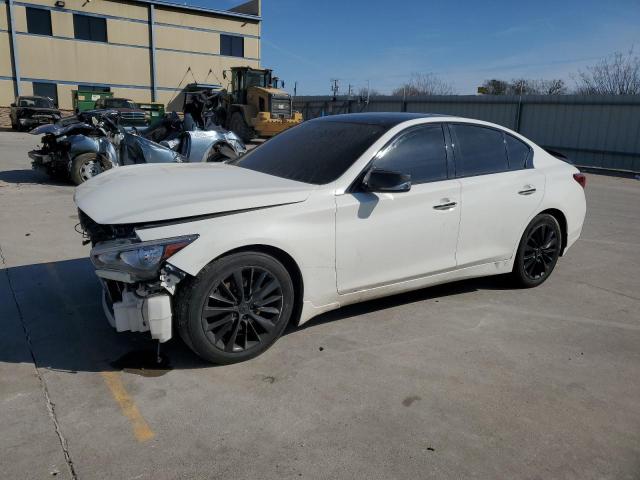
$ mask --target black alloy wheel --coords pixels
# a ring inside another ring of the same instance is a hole
[[[282,263],[272,256],[259,252],[240,252],[217,260],[208,265],[194,278],[185,280],[179,286],[174,302],[176,324],[181,337],[194,352],[207,361],[218,364],[230,364],[256,357],[268,348],[279,338],[292,316],[294,303],[294,289],[291,276]]]
[[[552,215],[542,214],[535,217],[527,228],[521,240],[513,270],[514,275],[521,285],[525,287],[533,287],[541,284],[548,278],[554,269],[560,254],[562,245],[561,230],[557,220]]]
[[[277,278],[266,269],[250,266],[237,268],[211,289],[202,309],[202,326],[208,339],[215,347],[227,352],[239,352],[248,350],[257,346],[264,340],[268,340],[276,327],[282,313],[283,299],[282,288]]]

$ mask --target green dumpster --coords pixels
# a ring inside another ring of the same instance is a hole
[[[76,113],[95,109],[95,104],[98,99],[108,97],[114,97],[112,92],[89,91],[77,90],[72,91],[73,107]]]
[[[164,104],[156,102],[149,102],[145,103],[138,103],[139,108],[145,111],[145,116],[149,124],[149,125],[153,125],[160,121],[164,117],[165,113],[165,108]]]

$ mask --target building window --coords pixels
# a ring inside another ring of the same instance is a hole
[[[107,32],[106,19],[102,18],[79,14],[73,14],[74,32],[74,36],[76,39],[102,42],[107,42]]]
[[[220,37],[220,51],[221,55],[239,57],[244,57],[244,38],[239,36],[226,35],[222,34]]]
[[[37,8],[26,7],[27,27],[28,33],[42,35],[52,36],[51,16],[49,10]]]
[[[80,91],[93,92],[109,92],[111,91],[110,87],[106,86],[84,85],[78,85],[78,90]]]
[[[57,107],[58,103],[57,86],[55,83],[35,82],[32,83],[34,97],[35,96],[39,96],[46,97],[52,99],[53,102]]]

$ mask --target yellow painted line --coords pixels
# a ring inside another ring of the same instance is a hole
[[[123,414],[128,418],[132,425],[135,437],[140,442],[144,442],[154,438],[155,434],[142,416],[139,410],[126,390],[118,372],[100,372],[113,397],[118,404]]]

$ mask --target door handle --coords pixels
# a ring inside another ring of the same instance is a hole
[[[445,199],[440,200],[445,203],[443,203],[433,206],[433,209],[438,210],[450,210],[456,207],[457,206],[457,202],[451,201],[450,200],[445,198]]]
[[[522,190],[518,191],[518,194],[523,195],[531,195],[537,191],[537,190],[534,186],[530,185],[525,185]]]

